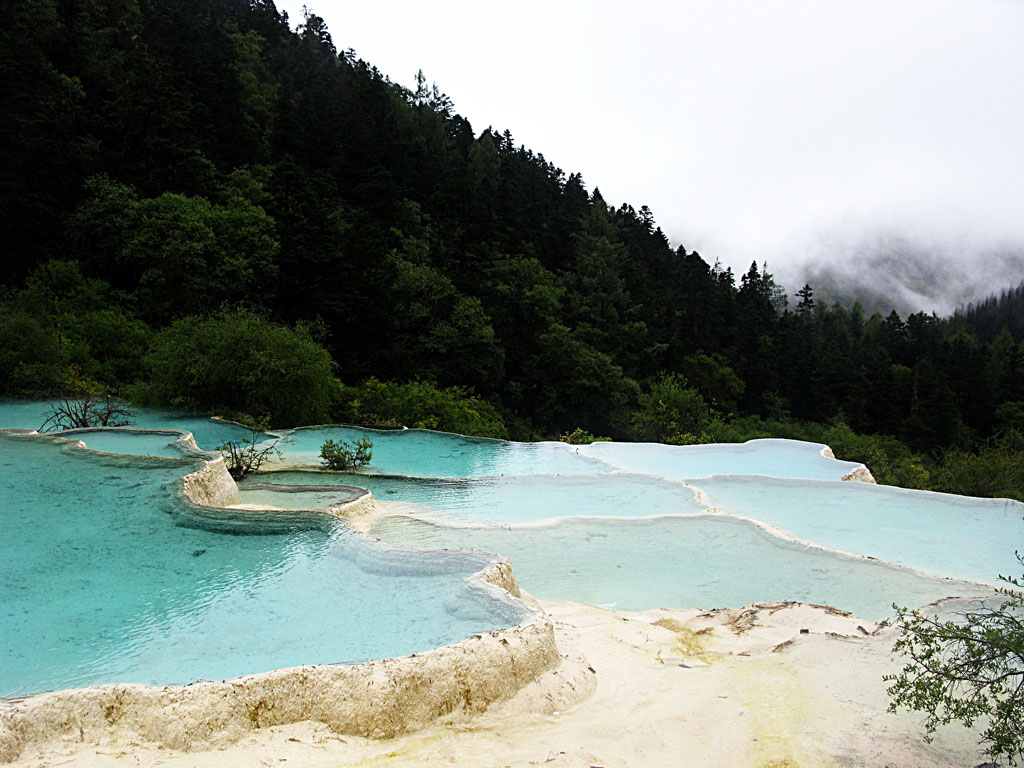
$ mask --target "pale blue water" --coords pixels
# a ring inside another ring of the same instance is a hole
[[[309,484],[333,481],[367,488],[379,500],[411,502],[433,508],[420,512],[452,523],[469,521],[510,523],[542,520],[554,517],[581,515],[610,516],[634,516],[699,513],[706,509],[695,500],[693,491],[681,483],[638,475],[618,474],[583,476],[560,476],[536,475],[460,480],[423,479],[341,473],[283,471],[266,474],[266,479],[283,484]]]
[[[215,420],[205,416],[189,415],[169,410],[136,408],[133,426],[146,428],[182,430],[191,432],[197,445],[203,450],[216,451],[218,447],[228,441],[243,442],[249,439],[251,435],[250,430],[237,424]],[[268,439],[268,435],[259,434],[258,439]]]
[[[1015,548],[1024,552],[1024,504],[1006,499],[982,499],[852,482],[815,482],[748,477],[717,477],[699,481],[698,485],[708,493],[708,503],[732,514],[753,518],[777,527],[798,538],[832,548],[869,556],[950,577],[994,583],[999,575],[1020,575],[1020,567],[1014,555]]]
[[[87,448],[96,451],[118,454],[180,458],[192,455],[194,450],[182,442],[183,434],[176,432],[152,432],[142,431],[132,428],[107,428],[103,429],[82,429],[53,433],[58,436],[83,442]]]
[[[0,437],[0,595],[0,695],[111,682],[179,684],[198,679],[221,679],[295,665],[387,657],[430,649],[488,629],[517,623],[522,617],[515,603],[482,598],[465,581],[494,557],[470,554],[393,552],[323,515],[292,518],[290,524],[263,525],[259,513],[244,518],[233,512],[223,534],[190,526],[204,523],[207,514],[175,496],[176,479],[199,464],[185,460],[138,459],[104,456],[39,438]]]
[[[413,546],[488,548],[508,556],[520,585],[538,599],[571,600],[628,610],[689,607],[739,607],[764,600],[790,600],[839,606],[871,621],[891,615],[894,600],[914,607],[951,594],[974,594],[977,586],[921,576],[910,571],[779,540],[754,524],[726,516],[675,517],[622,520],[571,518],[546,525],[467,527],[440,525],[402,515],[380,518],[370,532],[384,539]]]
[[[284,461],[272,461],[271,466],[299,467],[320,465],[319,450],[326,439],[344,440],[352,444],[365,434],[373,441],[372,463],[363,469],[367,473],[435,478],[470,478],[509,475],[557,474],[592,474],[609,471],[608,465],[577,453],[574,447],[557,442],[520,443],[471,437],[421,430],[374,430],[351,427],[332,426],[303,428],[288,433],[280,445],[284,452]]]
[[[260,482],[239,483],[242,504],[263,505],[284,509],[303,510],[321,509],[353,501],[365,495],[364,489],[341,485],[330,486],[298,485],[292,487]]]
[[[837,480],[862,464],[826,458],[821,452],[825,445],[784,439],[759,439],[740,444],[723,444],[680,446],[645,443],[596,442],[580,448],[581,454],[601,459],[621,469],[680,480],[702,478],[720,474],[743,475],[766,475],[775,477]]]

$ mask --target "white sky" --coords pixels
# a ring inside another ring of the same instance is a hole
[[[1024,3],[1019,0],[808,0],[804,2],[645,0],[521,0],[509,4],[459,0],[360,0],[306,0],[312,11],[325,18],[337,48],[351,48],[397,82],[411,87],[418,68],[449,97],[478,133],[489,126],[505,131],[568,173],[580,171],[589,191],[598,185],[609,204],[648,205],[672,242],[744,271],[752,260],[765,261],[784,281],[798,263],[809,258],[844,258],[833,246],[841,240],[855,250],[861,236],[891,231],[969,259],[994,248],[1024,248]],[[293,26],[302,20],[302,0],[283,0]]]

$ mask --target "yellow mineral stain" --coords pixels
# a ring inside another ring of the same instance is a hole
[[[414,758],[417,765],[430,766],[442,766],[442,761],[434,757],[437,743],[444,739],[446,734],[438,729],[429,730],[400,736],[390,743],[391,750],[360,760],[358,764],[359,768],[372,768],[372,766],[384,766],[405,765]],[[455,730],[464,730],[456,727]]]
[[[744,717],[752,739],[753,765],[759,768],[803,768],[833,766],[837,765],[831,758],[814,747],[815,737],[808,733],[808,723],[814,720],[814,712],[798,673],[776,657],[733,661],[730,670],[734,683],[730,688],[738,694],[744,705]]]
[[[709,664],[724,657],[722,653],[711,651],[710,647],[713,641],[713,628],[709,627],[701,630],[693,630],[677,619],[671,618],[665,618],[653,623],[653,625],[672,631],[676,635],[676,639],[671,648],[670,653],[679,655],[684,657],[695,658]]]

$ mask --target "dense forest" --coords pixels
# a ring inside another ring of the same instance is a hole
[[[415,91],[400,86],[349,50],[338,50],[323,19],[311,13],[295,25],[268,0],[22,0],[7,7],[0,33],[0,242],[6,266],[0,280],[0,395],[109,392],[143,403],[168,403],[248,414],[280,425],[331,420],[404,424],[519,438],[595,435],[683,443],[784,436],[829,441],[839,456],[867,462],[882,482],[1024,499],[1024,354],[1020,287],[947,319],[925,314],[877,316],[816,301],[809,285],[791,303],[766,266],[755,261],[741,276],[667,241],[648,207],[611,206],[578,173],[566,173],[498,127],[476,131],[441,90],[419,75]]]

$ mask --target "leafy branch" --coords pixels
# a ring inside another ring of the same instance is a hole
[[[892,685],[887,689],[891,699],[888,711],[895,712],[901,707],[925,713],[925,738],[929,741],[938,727],[956,720],[970,728],[977,720],[984,723],[981,739],[987,754],[995,758],[1006,758],[1012,766],[1024,762],[1024,605],[1024,583],[1012,577],[1000,577],[1011,586],[998,589],[998,606],[982,603],[980,608],[957,612],[952,619],[944,619],[894,606],[904,630],[892,649],[909,657],[909,662],[898,674],[884,676]],[[1024,560],[1018,552],[1018,559],[1024,567]]]

